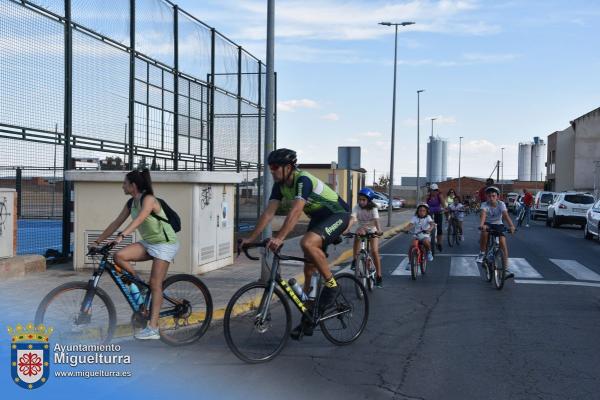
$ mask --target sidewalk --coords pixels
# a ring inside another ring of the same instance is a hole
[[[29,274],[25,276],[0,281],[0,306],[1,312],[0,322],[3,326],[32,322],[37,308],[42,299],[49,291],[63,283],[71,281],[88,281],[91,275],[91,270],[81,271],[74,271],[71,262],[67,264],[52,265],[44,272]],[[221,320],[227,303],[236,290],[248,283],[257,280],[260,276],[260,262],[247,259],[242,253],[232,265],[202,274],[198,276],[206,285],[210,291],[213,302],[213,323]],[[110,278],[105,276],[99,285],[111,296],[116,308],[118,325],[130,325],[131,310]],[[387,213],[381,213],[382,230],[385,232],[382,243],[398,233],[400,227],[413,216],[414,209],[403,209],[392,213],[392,227],[386,229]],[[351,258],[353,241],[345,239],[341,244],[328,248],[329,258],[334,271]],[[281,263],[281,275],[287,279],[295,276],[303,283],[303,266],[298,263]],[[299,244],[300,236],[286,240],[282,250],[284,254],[302,256]],[[257,249],[252,254],[259,254]],[[142,275],[145,280],[149,277]]]

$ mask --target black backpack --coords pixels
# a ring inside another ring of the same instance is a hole
[[[163,211],[165,212],[167,219],[163,218],[152,211],[151,214],[154,217],[159,220],[170,224],[175,232],[179,232],[181,229],[181,220],[178,214],[162,199],[156,198],[159,202]],[[133,197],[127,201],[127,206],[130,211],[132,209]],[[140,200],[140,204],[142,204],[145,194],[143,194]]]

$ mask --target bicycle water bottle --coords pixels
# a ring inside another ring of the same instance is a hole
[[[143,303],[143,300],[139,289],[136,284],[132,282],[129,286],[130,293],[132,297],[135,304],[140,305]]]
[[[307,297],[311,300],[315,299],[317,295],[317,288],[319,280],[319,274],[314,272],[311,278],[310,292]]]
[[[304,292],[302,288],[297,282],[295,278],[291,278],[288,282],[288,283],[295,293],[300,299],[302,301],[304,301],[308,300],[308,297]]]

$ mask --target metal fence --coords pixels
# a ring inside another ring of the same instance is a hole
[[[30,253],[70,255],[72,235],[69,182],[63,182],[63,170],[85,167],[80,160],[96,160],[101,169],[130,169],[142,162],[161,170],[231,170],[245,173],[249,181],[238,187],[236,201],[238,230],[251,229],[259,210],[261,155],[264,137],[265,64],[216,30],[167,0],[46,0],[29,1],[0,0],[0,147],[0,187],[16,187],[18,194],[18,254]]]

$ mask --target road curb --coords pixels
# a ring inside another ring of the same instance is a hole
[[[121,324],[116,327],[113,337],[118,338],[132,336],[133,332],[130,324]],[[389,239],[395,236],[409,224],[409,222],[405,222],[383,232],[382,239]],[[354,250],[351,248],[344,251],[330,264],[330,268],[345,262],[351,258]],[[213,310],[213,314],[211,324],[223,320],[226,306]],[[293,277],[299,282],[303,282],[304,276],[303,271]],[[234,313],[236,310],[234,307]]]

